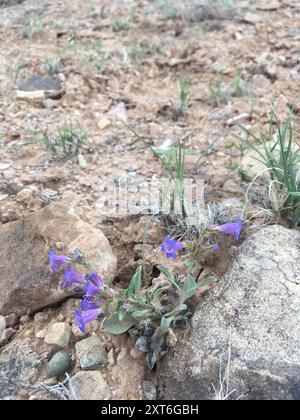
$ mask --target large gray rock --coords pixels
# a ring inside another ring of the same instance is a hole
[[[105,278],[115,275],[117,262],[108,241],[102,232],[74,216],[68,214],[67,209],[59,205],[51,205],[20,220],[0,226],[0,247],[1,251],[0,268],[0,314],[4,315],[14,313],[20,315],[30,311],[36,311],[49,305],[56,304],[74,293],[70,291],[60,289],[61,277],[56,274],[51,274],[48,262],[48,256],[50,247],[58,243],[64,245],[66,253],[73,253],[75,248],[80,248],[86,255],[94,270]]]
[[[206,296],[200,304],[193,318],[191,335],[161,363],[159,382],[161,397],[167,399],[195,399],[200,400],[213,399],[296,400],[300,399],[300,232],[291,231],[279,226],[273,226],[261,230],[244,243],[228,271],[217,287]]]
[[[35,384],[40,377],[43,365],[38,354],[34,352],[31,346],[28,342],[22,341],[18,339],[13,341],[6,346],[0,355],[0,399],[12,399],[21,393],[28,390],[28,385]]]

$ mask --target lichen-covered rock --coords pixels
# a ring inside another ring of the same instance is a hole
[[[102,232],[72,215],[68,214],[67,209],[59,205],[51,205],[24,218],[12,223],[6,224],[0,227],[0,247],[1,251],[0,268],[0,314],[4,315],[12,313],[21,315],[28,311],[36,311],[47,306],[60,302],[68,296],[74,295],[72,291],[61,289],[61,278],[56,274],[51,274],[48,263],[48,256],[50,247],[58,243],[63,244],[66,252],[73,252],[75,248],[80,248],[86,255],[94,270],[105,278],[115,275],[117,261],[108,241]]]
[[[33,349],[29,343],[18,339],[16,339],[7,345],[0,354],[0,399],[11,399],[23,391],[22,385],[27,384],[35,384],[39,378],[43,366],[38,354],[33,351]]]
[[[76,348],[76,352],[80,361],[80,364],[83,369],[92,369],[96,368],[100,366],[104,366],[107,364],[108,360],[107,352],[105,344],[98,336],[94,335],[78,342],[75,347]]]
[[[236,399],[240,398],[258,400],[300,400],[300,238],[299,232],[291,231],[279,226],[273,226],[261,230],[244,243],[228,271],[215,290],[209,293],[200,304],[193,318],[191,336],[161,363],[159,381],[161,397],[167,399],[195,399],[199,400],[214,399]]]

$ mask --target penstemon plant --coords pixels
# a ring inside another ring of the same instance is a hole
[[[175,327],[180,323],[184,326],[191,314],[187,304],[188,300],[194,296],[198,289],[215,282],[215,278],[211,276],[199,282],[193,274],[195,263],[189,260],[186,264],[187,269],[185,275],[173,274],[164,266],[158,267],[162,275],[150,288],[143,288],[143,268],[139,266],[126,289],[115,288],[112,284],[112,280],[105,281],[101,276],[93,272],[83,253],[79,249],[75,250],[73,255],[56,255],[55,250],[51,249],[49,255],[49,263],[53,272],[63,274],[62,288],[72,288],[76,293],[80,293],[83,297],[80,304],[80,309],[75,310],[75,322],[83,334],[86,332],[86,326],[93,321],[102,318],[102,328],[110,334],[117,335],[122,334],[134,328],[140,331],[142,335],[135,344],[140,348],[143,341],[142,350],[147,353],[147,366],[152,370],[156,363],[168,351],[167,337],[171,327]],[[179,252],[185,248],[189,253],[190,245],[174,240],[170,236],[166,236],[161,246],[161,250],[168,259],[176,259]],[[244,223],[238,218],[237,222],[215,227],[209,229],[233,235],[237,240]],[[219,248],[216,243],[212,248],[216,252]]]

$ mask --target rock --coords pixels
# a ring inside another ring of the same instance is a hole
[[[263,68],[262,66],[265,75],[273,81],[275,81],[277,77],[277,60],[275,59],[272,60],[267,62],[263,64]]]
[[[275,400],[300,400],[300,272],[299,249],[300,237],[299,232],[288,230],[279,226],[272,226],[261,230],[244,243],[240,249],[227,273],[214,290],[204,297],[193,318],[191,336],[161,363],[159,381],[162,397],[166,399],[186,399],[207,400],[220,399]],[[220,384],[224,378],[223,391],[227,385],[226,377],[230,378],[227,396],[222,391]]]
[[[36,182],[46,184],[50,182],[56,182],[65,180],[67,177],[67,173],[65,169],[64,168],[60,168],[54,167],[56,168],[50,168],[45,171],[42,172],[36,176],[35,180]]]
[[[75,395],[77,400],[106,400],[111,397],[111,393],[108,385],[99,371],[81,371],[71,378],[70,383]]]
[[[142,384],[143,394],[145,400],[157,400],[157,391],[155,386],[152,382],[148,381],[144,381]]]
[[[17,324],[18,320],[17,316],[15,316],[17,315],[13,313],[11,314],[10,314],[6,316],[5,315],[6,326],[9,327],[13,327]]]
[[[18,339],[19,340],[14,340],[3,349],[0,355],[0,399],[11,398],[18,395],[20,390],[19,383],[28,384],[33,384],[37,382],[42,368],[42,364],[38,354],[34,352],[29,343]]]
[[[50,378],[64,374],[70,367],[71,363],[71,361],[70,357],[68,353],[64,351],[60,351],[56,353],[55,353],[48,363],[46,368],[46,372],[47,378]]]
[[[1,337],[6,327],[6,320],[4,316],[0,315],[0,337]]]
[[[64,91],[60,82],[60,81],[54,78],[46,77],[38,75],[33,75],[27,79],[18,86],[17,95],[17,99],[26,99],[32,96],[37,95],[41,95],[40,99],[42,102],[45,98],[58,99],[64,94]]]
[[[40,330],[36,333],[35,337],[39,339],[44,339],[45,335],[45,334],[44,330]]]
[[[88,167],[88,164],[85,158],[82,154],[78,154],[77,159],[78,159],[78,163],[81,168],[84,169]]]
[[[108,361],[106,347],[103,341],[98,336],[94,335],[78,342],[75,347],[77,355],[79,358],[80,364],[83,369],[91,369],[106,365]]]
[[[8,328],[4,330],[1,336],[0,343],[3,342],[7,341],[8,340],[13,336],[16,331],[12,328]]]
[[[263,18],[259,15],[250,11],[246,13],[243,19],[244,22],[256,25],[257,24],[262,22],[263,20]]]
[[[102,130],[106,128],[110,125],[111,125],[111,121],[107,116],[103,116],[99,119],[98,124],[98,128]]]
[[[58,322],[53,324],[47,329],[44,340],[46,344],[52,345],[63,348],[64,347],[68,346],[69,342],[71,336],[70,327],[69,325],[63,322]]]
[[[50,247],[59,242],[63,242],[67,252],[74,252],[74,249],[79,248],[85,253],[93,269],[105,278],[115,276],[117,261],[106,238],[100,230],[93,227],[74,216],[69,215],[66,208],[55,204],[46,207],[16,222],[0,226],[0,247],[1,251],[0,270],[0,287],[2,291],[0,295],[0,313],[4,316],[13,312],[18,316],[25,314],[28,310],[34,312],[47,306],[61,302],[67,297],[75,295],[72,290],[60,289],[61,279],[56,273],[52,274],[48,265],[48,256]]]

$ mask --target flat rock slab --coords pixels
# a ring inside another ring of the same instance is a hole
[[[67,297],[75,294],[71,290],[61,290],[61,276],[51,272],[48,263],[49,249],[57,243],[65,244],[65,254],[73,253],[76,248],[80,248],[86,255],[94,270],[105,278],[115,275],[117,262],[108,241],[101,231],[82,221],[78,218],[67,213],[67,209],[59,205],[50,205],[41,210],[37,211],[25,218],[11,223],[5,224],[0,227],[0,247],[1,251],[0,268],[0,314],[4,315],[14,313],[18,315],[24,314],[28,311],[34,312],[47,306],[59,303]]]
[[[33,91],[60,91],[62,88],[61,83],[56,79],[37,75],[33,75],[21,83],[18,88],[19,90],[24,91],[30,92]]]
[[[65,92],[61,85],[60,81],[54,78],[46,77],[37,75],[33,75],[26,80],[21,83],[18,88],[16,94],[17,99],[24,100],[41,102],[45,99],[60,99]]]
[[[282,400],[300,400],[300,235],[298,231],[288,230],[279,226],[272,226],[261,230],[244,243],[240,249],[227,273],[216,288],[207,295],[200,304],[193,318],[191,335],[161,363],[159,385],[161,397],[165,399],[183,399],[210,400],[217,399]]]

